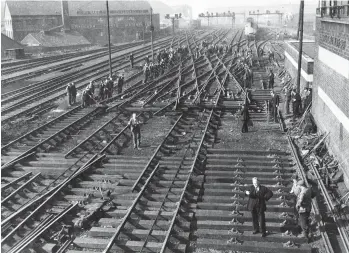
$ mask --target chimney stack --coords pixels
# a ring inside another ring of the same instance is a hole
[[[63,1],[63,0],[61,1],[62,13],[62,18],[63,28],[65,31],[69,31],[71,29],[70,26],[70,19],[69,14],[68,1]]]

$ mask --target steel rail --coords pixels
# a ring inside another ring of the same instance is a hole
[[[19,244],[14,247],[9,251],[6,253],[13,253],[20,252],[22,251],[32,243],[41,235],[49,229],[53,224],[57,222],[61,219],[68,213],[75,208],[78,204],[79,203],[75,203],[73,204],[72,204],[63,211],[58,215],[48,222],[48,224],[46,225],[36,233],[33,234],[28,237],[30,238],[25,237],[25,239],[19,242]]]
[[[4,123],[12,119],[15,115],[18,116],[28,113],[31,109],[32,110],[38,106],[41,105],[41,106],[51,102],[65,95],[65,93],[66,92],[62,91],[57,95],[53,96],[53,98],[47,99],[44,101],[40,102],[40,104],[38,105],[34,105],[19,112],[14,115],[3,118],[2,121]],[[96,75],[100,76],[95,80],[98,80],[102,78],[103,78],[105,73],[103,73],[101,74],[99,70]],[[77,86],[77,89],[80,89],[87,85],[87,83],[83,83],[83,84]],[[138,56],[136,57],[140,58],[145,55],[144,54],[144,52],[142,56]],[[98,64],[96,68],[103,68],[100,66]],[[88,79],[90,79],[90,77],[87,78],[86,76],[83,78]],[[61,89],[63,90],[64,88],[62,85]],[[144,51],[144,49],[139,49],[142,51]],[[119,63],[116,59],[115,61],[118,63]],[[47,93],[45,93],[45,96],[47,96]],[[123,62],[120,66],[123,64],[124,64]],[[53,91],[50,92],[53,93]],[[38,97],[34,98],[37,99],[37,98]]]
[[[147,179],[145,183],[130,207],[129,208],[126,214],[117,228],[117,229],[110,240],[103,252],[104,253],[108,253],[111,249],[120,233],[127,221],[130,216],[131,215],[134,208],[138,203],[139,200],[143,195],[148,185],[153,178],[157,171],[159,167],[159,163],[158,162],[154,169],[151,173],[149,177]]]
[[[348,230],[348,226],[344,224],[345,218],[341,217],[339,213],[335,211],[335,208],[324,184],[320,175],[318,171],[310,161],[310,166],[312,170],[313,170],[317,181],[325,200],[334,221],[337,227],[337,229],[342,241],[342,243],[346,251],[349,252],[349,245]]]
[[[322,220],[322,216],[319,211],[317,203],[315,199],[312,199],[312,205],[314,212],[316,216],[321,217],[318,221],[319,226],[319,230],[322,238],[325,245],[326,251],[328,253],[334,253],[330,240],[327,233],[325,229],[325,224]],[[293,157],[295,158],[297,165],[299,173],[300,172],[302,179],[305,183],[308,188],[309,184],[303,167],[299,159],[298,155],[291,138],[288,134],[287,139],[292,151]]]
[[[178,175],[182,167],[184,161],[187,157],[187,154],[190,149],[193,139],[195,138],[198,131],[198,130],[192,135],[191,140],[187,146],[187,147],[182,158],[181,163],[180,163],[174,176],[173,177],[169,187],[164,197],[158,210],[155,218],[147,234],[146,238],[142,247],[139,251],[139,253],[141,253],[143,250],[150,235],[159,217],[166,200]],[[178,203],[179,205],[182,200],[182,193],[179,201]],[[200,125],[201,121],[199,121],[198,126]],[[175,212],[175,217],[177,214],[175,210]],[[202,117],[204,117],[203,114]],[[206,132],[207,131],[203,132],[206,133]],[[191,172],[190,170],[189,174]]]
[[[41,176],[41,173],[38,173],[32,177],[24,183],[18,188],[11,192],[11,194],[10,194],[3,199],[1,201],[1,205],[4,205],[21,191],[28,187],[28,186],[36,180]]]
[[[166,247],[168,243],[171,233],[174,227],[175,222],[180,210],[181,204],[183,200],[188,186],[191,178],[193,174],[197,159],[198,159],[200,152],[201,148],[203,145],[210,122],[213,114],[213,110],[212,109],[209,118],[205,127],[204,133],[200,141],[200,143],[197,149],[195,154],[193,163],[190,170],[181,194],[179,201],[177,202],[177,206],[172,219],[168,230],[167,231],[166,236],[161,248],[160,253],[166,252],[165,251]]]
[[[44,140],[32,147],[28,150],[24,152],[20,155],[17,157],[21,157],[26,155],[32,152],[34,152],[42,146],[42,145],[47,144],[47,143],[61,134],[65,132],[64,131],[68,130],[77,124],[88,118],[93,116],[101,110],[101,107],[96,107],[96,108],[87,114],[68,125],[52,135],[44,139]],[[8,169],[9,166],[12,166],[12,164],[11,164],[13,160],[18,159],[16,158],[11,161],[7,163],[1,167],[1,170]]]
[[[16,218],[25,211],[29,209],[30,207],[34,206],[38,203],[44,198],[48,195],[49,195],[53,188],[51,190],[47,190],[51,187],[57,187],[59,186],[55,185],[65,174],[73,169],[73,167],[77,166],[78,163],[82,162],[82,159],[87,158],[88,152],[86,152],[83,156],[76,160],[74,164],[73,164],[63,172],[48,185],[43,189],[35,196],[20,206],[14,213],[2,220],[1,225],[2,226],[3,226],[8,223],[12,220]],[[43,192],[48,191],[45,193]]]
[[[136,188],[140,182],[143,176],[144,176],[148,169],[151,165],[156,159],[156,157],[163,145],[174,129],[183,117],[183,114],[181,114],[171,128],[167,134],[166,134],[161,143],[160,143],[155,151],[142,171],[139,176],[135,183],[133,184],[132,189],[131,191],[133,192]]]
[[[47,198],[33,211],[24,219],[8,234],[1,240],[1,244],[2,244],[14,235],[18,229],[19,229],[35,215],[46,205],[52,201],[57,194],[73,180],[83,173],[93,165],[98,162],[102,161],[105,157],[105,155],[100,156],[99,158],[97,154],[94,155],[94,156],[90,158],[87,162],[80,167],[77,168],[70,176],[66,178],[60,183],[57,186],[50,190],[50,194],[48,194]]]
[[[20,177],[19,177],[8,183],[7,184],[3,184],[1,187],[1,194],[5,192],[4,191],[11,187],[14,188],[14,186],[16,186],[20,181],[21,183],[21,181],[26,179],[32,175],[32,172],[29,172],[25,174]]]
[[[56,118],[55,118],[48,122],[23,135],[12,141],[1,147],[1,151],[2,153],[11,146],[19,142],[24,139],[36,134],[38,132],[55,123],[64,119],[68,116],[69,116],[73,113],[79,109],[79,107],[75,107],[70,110]]]

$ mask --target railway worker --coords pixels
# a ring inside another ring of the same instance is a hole
[[[75,104],[76,102],[77,91],[76,87],[74,83],[71,83],[71,92],[72,104]]]
[[[252,184],[249,189],[249,190],[245,192],[247,196],[249,196],[247,207],[248,210],[251,211],[253,223],[253,230],[254,228],[253,234],[257,234],[257,233],[261,232],[261,236],[264,237],[267,235],[265,220],[266,203],[273,195],[272,191],[266,187],[260,184],[257,178],[255,177],[253,178],[252,179]]]
[[[248,107],[247,103],[245,103],[242,108],[241,113],[242,117],[241,119],[243,123],[242,129],[242,133],[248,132],[248,122],[250,119],[248,108]]]
[[[302,230],[302,234],[297,237],[303,238],[307,238],[309,241],[309,236],[310,220],[309,220],[312,204],[312,197],[315,197],[315,193],[313,192],[311,188],[306,187],[305,182],[304,180],[301,180],[297,182],[297,187],[293,187],[292,189],[297,198],[296,207],[297,213],[298,211],[300,225]]]
[[[158,50],[157,55],[157,59],[158,65],[160,63],[162,55],[161,54],[160,50]]]
[[[274,51],[273,53],[270,49],[269,51],[269,61],[271,64],[273,60],[274,62]]]
[[[88,106],[88,98],[87,91],[85,88],[82,92],[82,108],[84,108]]]
[[[293,118],[298,117],[301,113],[301,97],[299,93],[297,92],[296,88],[294,88],[291,93],[293,110]]]
[[[110,98],[111,98],[113,93],[114,83],[111,77],[109,77],[106,81],[106,86],[108,90],[107,97]]]
[[[302,96],[303,110],[306,111],[311,101],[311,94],[310,89],[306,87],[303,92]]]
[[[150,62],[149,57],[147,54],[144,59],[146,64],[150,65],[149,64]]]
[[[146,63],[143,68],[143,70],[144,78],[143,83],[147,83],[149,75],[149,68]]]
[[[271,97],[272,109],[272,113],[274,121],[275,122],[277,123],[277,111],[279,106],[280,100],[279,95],[275,94],[273,90],[271,90],[270,93]]]
[[[268,86],[266,81],[262,80],[260,81],[261,83],[261,88],[265,90],[268,89]]]
[[[101,101],[105,99],[105,85],[103,81],[100,83],[99,89],[99,93],[98,98],[99,96],[99,101]]]
[[[71,87],[71,83],[68,83],[66,89],[66,91],[68,99],[68,104],[71,105],[72,105],[72,98]]]
[[[269,89],[274,89],[274,80],[275,76],[271,68],[270,71],[270,72],[268,76],[269,85]]]
[[[285,108],[286,114],[290,114],[290,103],[292,99],[291,93],[291,89],[290,89],[286,87],[285,92]]]
[[[134,66],[134,56],[132,52],[131,53],[129,57],[131,68],[135,67]]]
[[[263,47],[262,49],[261,47],[259,51],[260,57],[263,57],[264,53]]]
[[[133,138],[134,149],[140,149],[141,134],[140,127],[140,123],[138,119],[136,117],[136,113],[133,113],[131,118],[128,123],[128,125],[130,128]]]
[[[124,76],[122,73],[119,77],[117,82],[118,94],[121,94],[122,92],[123,87],[124,83]]]

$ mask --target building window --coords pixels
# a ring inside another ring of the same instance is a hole
[[[342,143],[343,139],[343,125],[344,124],[340,123],[339,135],[339,139]]]

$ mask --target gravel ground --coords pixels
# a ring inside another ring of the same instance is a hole
[[[121,152],[121,155],[140,156],[149,156],[149,158],[152,156],[158,146],[164,138],[176,120],[175,117],[163,116],[155,117],[147,121],[141,128],[141,150],[133,149],[133,143],[132,139],[129,141]]]
[[[254,126],[249,128],[249,133],[241,133],[242,121],[239,119],[231,119],[233,118],[226,119],[222,118],[221,125],[217,137],[218,142],[214,146],[215,148],[238,149],[250,149],[252,148],[258,150],[265,150],[274,149],[284,151],[289,151],[288,147],[286,144],[287,139],[285,135],[279,130],[275,131],[279,124],[258,121],[254,121]]]

